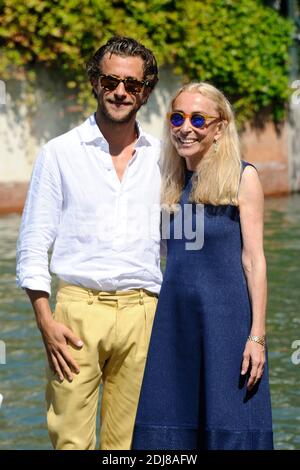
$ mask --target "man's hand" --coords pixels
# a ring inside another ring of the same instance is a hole
[[[42,321],[40,328],[47,354],[50,368],[57,374],[59,379],[62,381],[66,378],[71,382],[73,379],[72,371],[77,374],[80,372],[79,367],[75,360],[73,358],[69,350],[67,345],[70,344],[77,348],[82,348],[83,343],[67,326],[52,319],[53,320]]]
[[[25,289],[31,301],[35,313],[38,326],[41,332],[47,355],[50,368],[58,375],[59,380],[63,381],[66,377],[70,382],[73,380],[73,376],[72,372],[78,374],[80,370],[76,362],[69,351],[68,344],[72,345],[76,348],[80,348],[83,346],[83,342],[65,325],[54,320],[51,311],[48,299],[48,293],[41,291],[36,291]]]

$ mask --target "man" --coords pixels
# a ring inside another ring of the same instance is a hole
[[[136,115],[141,106],[145,104],[158,79],[156,62],[152,52],[131,38],[114,37],[98,50],[87,65],[87,72],[98,104],[97,112],[76,128],[50,141],[42,148],[35,165],[23,215],[17,250],[17,282],[29,294],[46,349],[49,365],[46,396],[48,408],[48,427],[53,446],[57,449],[94,449],[96,440],[95,428],[100,380],[103,383],[101,414],[100,449],[130,449],[134,423],[148,345],[161,279],[159,260],[159,215],[156,210],[159,206],[160,180],[158,161],[160,148],[158,141],[144,132],[136,122]],[[48,301],[51,279],[48,267],[48,251],[52,248],[51,269],[61,280],[53,317]]]

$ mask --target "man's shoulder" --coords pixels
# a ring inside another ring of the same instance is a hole
[[[161,148],[162,144],[160,140],[151,134],[148,133],[142,130],[142,134],[146,142],[146,149],[148,146],[148,151],[147,153],[151,155],[156,162],[160,161]]]
[[[143,131],[143,134],[147,140],[151,143],[151,145],[160,147],[161,146],[161,142],[160,139],[157,138],[151,134],[148,133]]]
[[[80,144],[80,137],[79,130],[82,125],[82,123],[78,125],[69,130],[64,133],[52,138],[45,144],[45,148],[51,151],[51,150],[55,151],[58,150],[65,149],[71,146],[75,146],[76,144]]]
[[[151,146],[156,147],[160,149],[161,145],[161,141],[157,138],[151,134],[148,133],[143,130],[142,133],[144,137],[149,143]]]

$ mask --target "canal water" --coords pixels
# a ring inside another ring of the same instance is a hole
[[[300,449],[300,258],[300,194],[289,197],[267,198],[266,205],[265,245],[268,266],[269,292],[268,317],[267,322],[271,388],[276,449]],[[0,351],[4,343],[6,347],[6,363],[2,364],[4,355],[0,356],[0,394],[4,397],[0,412],[0,450],[9,449],[29,449],[38,450],[51,448],[46,428],[44,401],[44,372],[45,364],[44,351],[29,302],[23,291],[15,287],[15,247],[20,219],[16,214],[0,218]]]

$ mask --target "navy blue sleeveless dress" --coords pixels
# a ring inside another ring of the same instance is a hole
[[[132,448],[147,450],[170,449],[183,450],[242,450],[273,449],[272,418],[267,363],[262,378],[251,392],[247,391],[246,384],[248,378],[240,375],[242,356],[251,325],[251,309],[247,286],[241,261],[242,241],[238,208],[230,205],[222,206],[204,205],[204,243],[202,248],[197,250],[186,250],[186,244],[190,239],[174,237],[174,216],[171,220],[171,235],[167,243],[168,252],[166,268],[152,333],[135,425]],[[196,213],[195,204],[189,203],[192,171],[187,171],[185,185],[180,205],[190,204],[194,218]],[[243,168],[249,163],[243,162]]]

